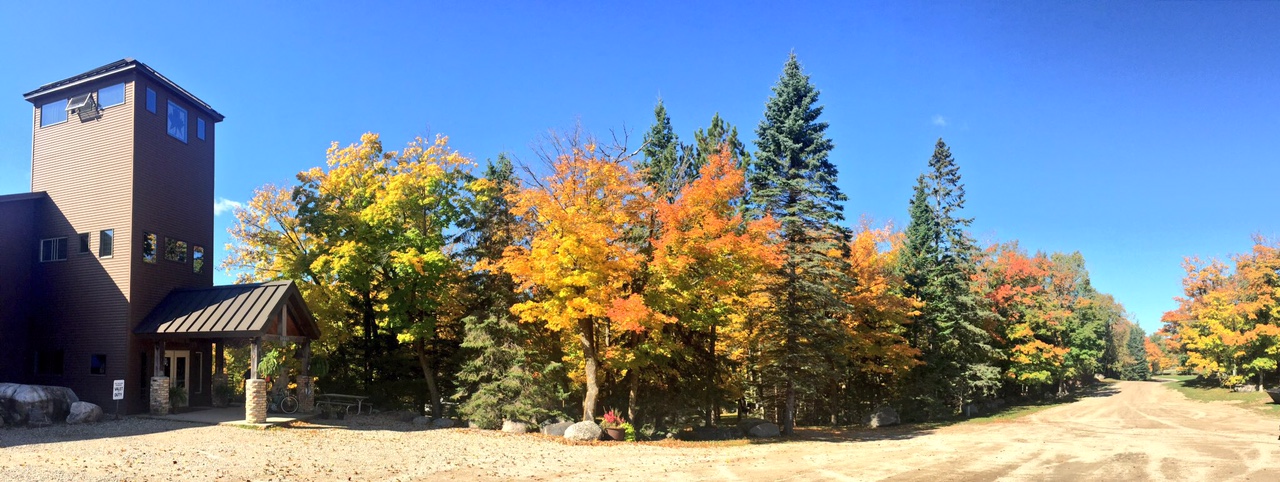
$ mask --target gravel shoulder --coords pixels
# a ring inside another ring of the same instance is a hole
[[[44,429],[0,428],[0,480],[511,480],[985,480],[1280,480],[1280,451],[1275,420],[1228,404],[1194,402],[1156,382],[1121,382],[1116,391],[1011,420],[979,424],[963,423],[929,431],[900,427],[879,431],[805,431],[797,440],[769,443],[572,444],[541,436],[458,429],[412,430],[412,425],[387,418],[359,417],[338,428],[306,424],[266,431],[135,418],[84,426],[58,425]]]

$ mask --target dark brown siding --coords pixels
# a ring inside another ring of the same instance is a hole
[[[212,287],[213,253],[214,147],[215,134],[213,120],[206,117],[206,138],[198,139],[197,121],[203,114],[173,92],[141,75],[135,92],[142,101],[135,104],[134,162],[132,176],[134,180],[132,234],[129,242],[133,249],[129,262],[132,266],[130,326],[135,327],[172,290],[178,288],[205,288]],[[188,120],[186,144],[167,133],[167,105],[170,100],[187,111]],[[165,259],[165,238],[184,241],[188,244],[186,260],[182,263]],[[157,239],[157,258],[154,264],[142,261],[140,250],[143,242],[143,233],[154,233]],[[192,254],[194,245],[205,249],[204,265],[201,274],[193,273]],[[156,114],[145,109],[145,87],[156,91]],[[138,340],[131,349],[137,354],[146,351],[150,343]]]
[[[28,337],[29,311],[36,302],[31,293],[33,267],[36,263],[39,251],[35,229],[37,211],[46,200],[42,197],[31,195],[7,196],[8,198],[23,197],[16,200],[0,200],[0,277],[0,382],[26,383],[32,368],[31,354],[28,350]]]
[[[72,387],[80,398],[106,407],[110,399],[112,379],[126,379],[128,338],[131,328],[129,314],[130,259],[133,251],[128,242],[133,224],[131,212],[134,114],[133,73],[125,73],[34,100],[33,131],[32,191],[47,191],[49,199],[39,214],[37,238],[68,237],[68,259],[61,261],[35,264],[33,286],[41,302],[31,315],[31,350],[63,350],[63,374],[59,376],[33,376],[31,382]],[[126,81],[125,104],[106,108],[98,119],[82,122],[74,116],[60,124],[40,128],[40,104]],[[99,258],[98,232],[107,229],[115,230],[114,256]],[[90,358],[94,353],[107,356],[107,375],[90,375]],[[90,254],[78,254],[77,233],[90,233]]]

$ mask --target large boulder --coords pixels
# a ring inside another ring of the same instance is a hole
[[[871,414],[867,415],[864,419],[864,424],[871,428],[876,428],[900,424],[900,418],[896,411],[887,406],[882,406]]]
[[[747,418],[741,420],[738,424],[738,429],[744,433],[748,432],[752,428],[757,425],[764,423],[770,423],[766,420],[757,418]]]
[[[542,427],[541,432],[546,435],[556,436],[561,437],[565,436],[567,429],[575,424],[574,422],[558,422],[560,423],[555,423]]]
[[[78,401],[72,404],[69,415],[66,418],[66,423],[70,424],[91,423],[97,423],[102,419],[103,411],[98,405],[88,402]]]
[[[27,425],[33,427],[42,427],[52,425],[52,420],[43,410],[38,407],[32,407],[27,414]]]
[[[423,416],[417,416],[411,420],[412,424],[417,427],[421,427],[425,428],[430,427],[432,421],[429,417]]]
[[[431,428],[440,429],[446,428],[450,428],[455,426],[455,421],[451,419],[443,418],[432,420],[430,424]]]
[[[514,433],[527,433],[529,430],[529,424],[522,422],[508,420],[504,420],[501,429],[503,432]]]
[[[768,422],[757,424],[747,431],[747,436],[753,438],[771,438],[781,436],[779,427],[775,424]]]
[[[598,440],[603,432],[600,426],[593,421],[584,421],[582,422],[574,423],[565,430],[564,437],[569,440],[580,441],[591,441]]]
[[[63,420],[70,413],[71,405],[80,400],[71,389],[64,387],[33,385],[25,385],[9,383],[0,383],[0,407],[4,408],[8,415],[6,422],[17,425],[28,422],[29,415],[32,409],[38,409],[47,418]]]

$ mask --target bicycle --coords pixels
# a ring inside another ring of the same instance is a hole
[[[268,412],[273,412],[291,414],[295,413],[298,409],[300,405],[298,399],[294,396],[286,393],[278,394],[269,394]]]

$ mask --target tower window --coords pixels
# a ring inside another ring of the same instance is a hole
[[[98,91],[98,97],[97,101],[100,108],[105,108],[125,103],[125,84],[122,83],[103,88]]]
[[[104,354],[91,354],[90,374],[101,375],[106,375],[106,364],[107,356]]]
[[[167,130],[169,135],[184,142],[187,142],[187,111],[170,101],[168,101]]]
[[[100,231],[99,246],[99,257],[104,258],[108,258],[113,256],[114,233],[114,229],[109,229]]]
[[[205,140],[205,122],[203,118],[197,117],[197,135],[200,140]]]
[[[157,112],[156,107],[156,95],[155,91],[148,87],[146,90],[146,109],[153,114]]]
[[[193,273],[201,274],[204,261],[204,248],[200,246],[193,246],[192,259]]]
[[[41,241],[40,262],[62,261],[67,259],[67,237],[55,238],[45,239]]]
[[[143,233],[143,234],[142,257],[143,261],[149,263],[156,263],[156,245],[157,241],[155,233]]]
[[[59,100],[47,103],[41,106],[41,127],[62,123],[68,120],[67,109],[67,99],[59,99]]]
[[[166,260],[185,263],[187,259],[187,250],[188,246],[186,242],[166,237]]]
[[[90,237],[89,233],[80,233],[78,236],[79,243],[78,252],[80,254],[86,254],[90,252]]]

